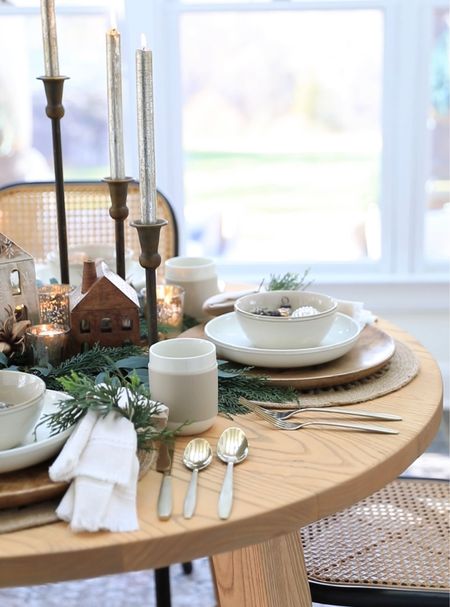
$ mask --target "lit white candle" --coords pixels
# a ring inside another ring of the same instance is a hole
[[[142,35],[142,48],[136,51],[136,71],[137,105],[138,140],[139,156],[139,170],[141,213],[142,223],[156,223],[156,178],[154,132],[153,80],[152,65],[152,51],[146,47],[145,37]]]
[[[57,41],[56,24],[54,0],[41,0],[41,16],[42,30],[44,53],[45,75],[50,77],[59,76],[59,66]]]
[[[107,76],[108,118],[109,140],[110,172],[111,179],[123,179],[125,175],[123,128],[122,95],[121,60],[120,38],[120,34],[114,27],[106,33]]]

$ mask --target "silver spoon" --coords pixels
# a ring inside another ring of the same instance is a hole
[[[198,472],[208,466],[212,460],[212,451],[209,442],[205,439],[197,438],[190,441],[185,448],[183,456],[183,462],[188,469],[192,470],[191,480],[185,498],[183,512],[184,518],[188,519],[192,517],[194,513],[196,505],[197,486]]]
[[[217,446],[217,454],[220,459],[227,464],[227,468],[221,491],[219,498],[218,509],[218,514],[221,519],[227,519],[231,512],[233,497],[233,465],[241,462],[248,456],[248,442],[245,434],[240,428],[232,427],[225,430],[220,437]]]

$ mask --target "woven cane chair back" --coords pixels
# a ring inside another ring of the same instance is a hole
[[[53,251],[58,251],[58,238],[55,187],[53,182],[13,184],[0,188],[0,231],[32,255],[36,261],[45,263],[48,254]],[[64,182],[68,247],[88,244],[115,245],[115,221],[109,217],[110,198],[108,185],[103,182]],[[161,230],[159,250],[162,259],[158,274],[161,278],[165,260],[178,254],[178,231],[175,215],[168,200],[158,191],[157,199],[158,217],[167,220],[168,224]],[[129,216],[125,223],[125,246],[133,251],[133,258],[137,260],[140,252],[137,230],[129,225],[129,221],[140,218],[139,184],[133,181],[129,184],[127,202]]]
[[[404,606],[428,607],[449,605],[449,536],[450,488],[447,482],[438,480],[401,478],[391,483],[378,492],[343,511],[320,520],[302,529],[301,535],[313,601],[334,605],[369,607],[383,605],[387,607]]]

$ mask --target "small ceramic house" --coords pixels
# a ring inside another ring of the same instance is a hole
[[[139,303],[136,291],[120,277],[109,269],[105,262],[100,262],[96,265],[94,261],[85,261],[83,269],[82,284],[70,293],[71,325],[71,351],[76,352],[84,351],[97,343],[109,347],[118,346],[128,343],[140,344],[139,313]]]
[[[8,316],[7,310],[9,306],[14,310],[17,318],[23,320],[28,319],[34,324],[39,322],[39,303],[34,260],[33,257],[6,236],[0,232],[0,322]]]

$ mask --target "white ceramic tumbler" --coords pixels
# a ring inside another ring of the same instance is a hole
[[[180,434],[187,435],[199,434],[212,426],[218,413],[218,381],[216,351],[215,345],[207,340],[191,338],[176,338],[156,343],[151,346],[149,352],[149,377],[151,398],[164,403],[169,408],[168,429],[177,429],[182,423],[189,422],[181,429]]]
[[[203,311],[202,307],[204,302],[210,297],[219,292],[218,281],[215,264],[213,260],[205,257],[183,257],[179,256],[168,259],[165,263],[165,279],[167,284],[175,284],[180,286],[185,290],[184,313],[198,320],[203,320],[208,317]]]

